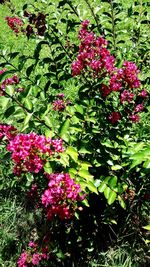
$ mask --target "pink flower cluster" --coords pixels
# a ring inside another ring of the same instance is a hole
[[[20,18],[16,17],[8,17],[8,16],[4,19],[6,20],[9,27],[17,34],[19,33],[22,26],[23,26],[23,22]]]
[[[2,83],[0,86],[0,94],[3,95],[4,95],[4,92],[6,88],[6,86],[10,85],[17,84],[19,83],[19,79],[17,75],[14,75],[10,78],[6,78]],[[0,69],[0,75],[1,75],[7,71],[6,69],[2,69],[1,71]]]
[[[28,250],[23,252],[22,253],[19,258],[17,262],[18,266],[19,267],[23,267],[38,266],[41,261],[43,260],[47,260],[49,259],[48,248],[49,247],[43,247],[41,252],[38,252],[37,250],[38,248],[38,244],[33,241],[30,241],[28,245]]]
[[[110,117],[108,117],[110,122],[113,124],[117,123],[121,118],[121,114],[118,112],[114,111],[108,116]]]
[[[36,135],[38,134],[31,132],[33,133],[25,134],[19,134],[14,137],[14,139],[10,140],[9,144],[8,144],[7,148],[11,153],[12,151],[12,159],[15,163],[14,172],[16,175],[20,176],[22,172],[30,172],[37,173],[42,169],[44,164],[46,161],[45,157],[48,156],[53,156],[57,153],[60,153],[64,151],[64,149],[62,145],[62,140],[60,139],[53,140],[42,135]]]
[[[81,190],[80,185],[75,183],[68,173],[56,173],[54,174],[46,174],[47,178],[49,179],[48,188],[43,194],[42,197],[42,203],[46,209],[47,216],[48,220],[50,220],[56,215],[58,215],[62,220],[65,219],[70,219],[73,215],[75,211],[77,208],[77,201],[82,201],[85,197],[85,195],[80,196]]]
[[[16,135],[17,134],[17,130],[14,126],[10,125],[0,124],[0,140],[4,137],[9,140],[13,139]]]
[[[87,20],[82,23],[82,27],[79,32],[79,38],[81,41],[81,43],[79,47],[79,53],[76,61],[72,63],[72,72],[73,76],[80,75],[83,70],[90,70],[95,74],[101,77],[102,76],[106,73],[110,73],[113,71],[114,67],[114,57],[110,55],[110,54],[109,50],[105,47],[107,47],[107,41],[102,37],[96,37],[94,33],[87,30],[88,24],[89,26],[89,21]]]
[[[87,30],[90,21],[86,20],[82,22],[82,26],[79,32],[79,36],[78,36],[81,41],[79,48],[79,52],[77,56],[77,60],[72,63],[72,75],[75,76],[83,74],[85,76],[87,72],[90,77],[103,79],[100,90],[101,94],[104,99],[109,96],[113,92],[118,92],[118,97],[121,105],[125,106],[124,111],[126,112],[127,118],[134,122],[138,122],[140,117],[135,113],[140,112],[144,109],[143,98],[147,98],[148,94],[144,88],[139,94],[141,83],[138,77],[139,71],[136,65],[132,62],[124,61],[122,68],[115,68],[115,58],[112,56],[107,48],[107,41],[101,36],[97,37],[93,32]],[[122,118],[121,112],[119,112],[119,104],[118,106],[118,110],[111,113],[108,117],[109,121],[113,124],[115,124]],[[136,105],[137,101],[140,104]],[[138,101],[140,96],[140,102]],[[106,85],[105,82],[105,77],[106,79]]]
[[[63,93],[59,93],[58,95],[57,93],[57,99],[53,102],[52,106],[54,111],[63,111],[66,107],[67,104],[65,100],[64,99],[65,95]]]

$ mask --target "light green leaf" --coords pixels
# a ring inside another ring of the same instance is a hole
[[[110,168],[113,170],[118,170],[122,169],[122,166],[120,165],[114,165]]]
[[[23,104],[24,104],[25,108],[27,108],[29,112],[31,111],[32,113],[33,109],[33,105],[31,101],[32,100],[30,100],[27,98],[26,98]]]
[[[100,193],[104,192],[104,190],[105,190],[107,186],[105,182],[101,182],[100,187],[99,185],[98,190]]]
[[[106,186],[105,190],[104,191],[104,195],[106,198],[107,200],[109,197],[109,193],[110,195],[111,189],[110,188]]]
[[[66,153],[69,154],[70,158],[71,157],[76,163],[78,159],[78,153],[75,148],[74,148],[70,146],[70,147],[67,148]]]
[[[50,162],[46,162],[46,164],[44,166],[44,171],[49,174],[51,174],[53,172]]]
[[[61,126],[59,130],[59,134],[61,138],[65,140],[67,143],[69,140],[69,136],[68,132],[70,124],[70,120],[68,119],[64,121]]]
[[[118,196],[118,199],[119,203],[123,209],[126,209],[126,205],[124,201],[121,197],[122,196]]]
[[[143,165],[144,168],[149,169],[150,169],[150,161],[148,160],[149,161],[145,161]]]
[[[92,192],[98,194],[97,188],[96,187],[93,183],[89,181],[87,184],[88,189]]]
[[[148,225],[141,227],[146,230],[150,231],[150,224]]]
[[[116,192],[115,192],[111,190],[109,194],[108,203],[110,205],[115,201],[117,196]]]
[[[89,181],[89,180],[93,179],[93,175],[90,174],[88,170],[82,169],[78,172],[78,174],[79,176],[84,178]]]

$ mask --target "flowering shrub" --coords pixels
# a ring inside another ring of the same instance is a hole
[[[76,23],[72,12],[77,15],[76,7],[71,6],[71,1],[60,1],[58,7],[60,16],[52,16],[55,4],[48,5],[48,11],[44,9],[45,15],[38,10],[35,2],[31,7],[25,4],[23,8],[23,20],[17,17],[5,17],[9,26],[20,39],[19,31],[28,36],[20,36],[35,45],[27,56],[26,51],[18,52],[2,53],[1,57],[2,61],[0,73],[1,82],[0,87],[1,117],[5,124],[0,124],[0,136],[1,150],[6,152],[0,161],[2,165],[6,160],[6,170],[9,166],[9,159],[13,167],[13,171],[4,171],[4,176],[15,196],[18,189],[18,199],[25,202],[26,211],[30,210],[32,216],[31,231],[31,236],[26,238],[31,240],[18,259],[18,267],[43,266],[75,266],[89,264],[89,258],[99,254],[99,240],[107,239],[107,245],[112,236],[109,229],[103,231],[105,225],[118,223],[127,217],[126,206],[133,209],[137,206],[131,203],[140,199],[145,192],[145,188],[141,186],[141,181],[146,180],[146,172],[149,167],[149,161],[146,153],[143,164],[138,153],[137,159],[131,165],[132,157],[132,151],[126,151],[131,134],[135,126],[131,123],[140,122],[140,114],[145,112],[149,94],[142,79],[140,81],[140,71],[134,62],[134,57],[127,57],[131,61],[126,60],[126,55],[124,51],[124,58],[117,57],[117,47],[115,48],[115,37],[116,33],[112,33],[115,50],[109,50],[108,47],[112,48],[111,36],[108,43],[103,36],[97,36],[95,32],[90,30],[90,21],[86,20],[82,22],[78,35],[79,47],[72,43]],[[17,85],[22,81],[23,88],[19,87],[9,94],[10,85]],[[75,262],[68,261],[69,257],[75,259],[82,259]],[[139,161],[143,167],[141,175],[139,169]],[[51,252],[56,260],[54,264],[51,260]],[[74,250],[74,244],[77,244],[77,254]],[[19,130],[11,125],[14,121]],[[61,28],[62,24],[67,22],[66,27]],[[72,11],[66,12],[68,5]],[[110,14],[109,19],[118,12]],[[116,18],[113,22],[115,32]],[[112,225],[112,232],[115,233],[117,226],[114,230]],[[65,20],[63,12],[68,16]],[[140,178],[136,186],[137,176]],[[11,73],[16,73],[11,76],[6,76]],[[34,4],[37,9],[33,11]],[[46,19],[49,13],[50,19]],[[138,211],[141,204],[138,203]],[[112,3],[112,8],[116,6]]]

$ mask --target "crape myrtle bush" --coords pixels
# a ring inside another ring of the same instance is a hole
[[[89,1],[85,1],[93,17],[91,26],[89,20],[83,20],[80,26],[77,8],[72,6],[70,1],[65,2],[59,1],[58,6],[61,11],[61,23],[67,27],[61,28],[55,16],[48,20],[48,14],[33,10],[33,6],[24,5],[22,15],[12,14],[12,17],[6,17],[6,21],[18,39],[22,35],[29,40],[35,39],[35,49],[33,55],[25,56],[16,51],[11,52],[1,51],[0,89],[2,110],[1,115],[0,135],[2,156],[1,161],[3,180],[2,190],[6,195],[11,187],[20,202],[22,197],[27,209],[33,214],[34,219],[31,225],[31,234],[27,236],[22,245],[22,251],[17,261],[18,267],[41,266],[65,266],[73,264],[81,267],[93,258],[97,259],[99,251],[107,248],[111,240],[115,238],[118,233],[122,231],[125,236],[131,235],[144,245],[144,235],[141,231],[143,225],[146,221],[147,203],[149,196],[147,189],[149,174],[149,143],[139,142],[133,131],[134,125],[139,123],[147,109],[149,98],[149,94],[146,83],[147,79],[140,79],[141,75],[138,67],[133,61],[119,55],[119,42],[115,35],[116,21],[113,17],[120,13],[117,5],[110,5],[110,14],[104,11],[104,15],[112,18],[112,39],[110,38],[107,27],[100,33],[99,21]],[[65,90],[67,86],[77,93],[75,98],[68,97]],[[80,27],[77,42],[73,35],[76,27]],[[108,36],[108,42],[102,34]],[[70,22],[69,15],[74,17]],[[75,243],[77,247],[74,252]]]

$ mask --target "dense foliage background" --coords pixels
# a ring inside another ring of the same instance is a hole
[[[148,266],[150,259],[148,246],[149,242],[149,204],[150,194],[149,190],[150,166],[150,109],[149,98],[150,88],[149,84],[150,78],[149,66],[150,54],[149,2],[145,0],[133,1],[106,0],[54,1],[45,0],[33,1],[4,0],[0,2],[0,148],[1,212],[0,217],[1,223],[0,266],[8,267],[19,266],[69,266],[115,266]],[[50,201],[58,195],[56,203]]]

